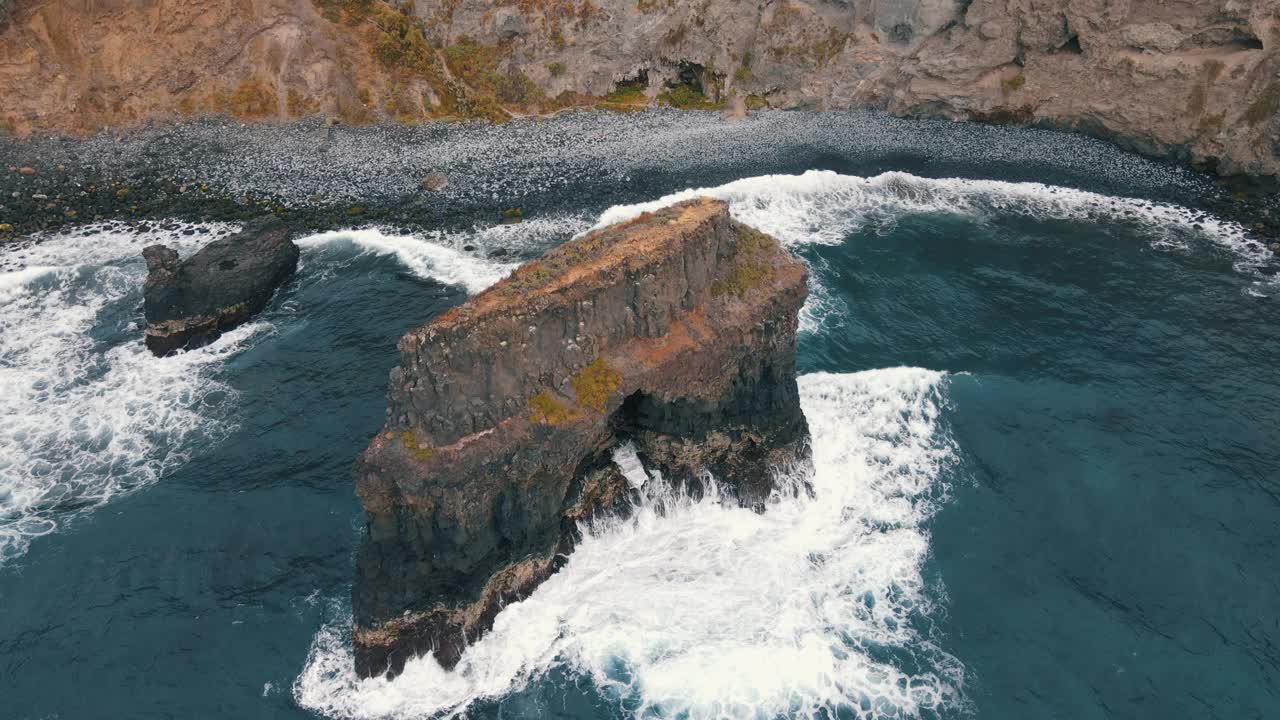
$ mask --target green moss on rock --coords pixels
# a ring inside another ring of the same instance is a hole
[[[712,294],[717,297],[727,295],[740,296],[748,291],[773,279],[774,273],[772,266],[760,263],[739,262],[725,279],[716,281],[712,286]]]
[[[1022,89],[1025,85],[1026,79],[1024,74],[1018,73],[1017,75],[1003,80],[1001,84],[1003,95],[1007,96]]]
[[[680,109],[698,109],[705,110],[722,108],[724,104],[711,102],[703,92],[689,85],[682,84],[669,89],[658,95],[657,99],[659,103]]]
[[[740,296],[750,290],[772,280],[775,274],[773,266],[757,259],[761,255],[777,247],[777,242],[768,235],[745,225],[739,225],[737,229],[738,238],[734,258],[735,265],[726,277],[714,282],[711,289],[712,295],[718,297],[727,295]]]

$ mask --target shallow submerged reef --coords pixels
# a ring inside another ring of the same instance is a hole
[[[800,408],[795,372],[798,314],[807,294],[807,268],[770,237],[730,219],[726,202],[700,198],[571,240],[485,292],[406,335],[400,340],[401,364],[392,373],[387,424],[359,459],[356,486],[367,514],[367,531],[359,551],[353,597],[355,659],[360,675],[398,674],[410,657],[431,651],[446,668],[456,664],[466,646],[488,630],[501,607],[524,597],[559,568],[576,539],[578,524],[598,513],[621,510],[631,485],[612,453],[623,444],[670,482],[699,482],[709,472],[744,505],[762,509],[774,488],[774,469],[797,462],[806,446],[808,428]]]

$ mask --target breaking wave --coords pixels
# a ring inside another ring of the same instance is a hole
[[[1179,243],[1197,235],[1210,238],[1240,253],[1243,259],[1262,260],[1267,250],[1250,242],[1242,226],[1181,206],[1140,199],[1109,196],[1087,191],[1035,183],[950,178],[942,179],[924,178],[901,172],[889,172],[873,177],[845,176],[832,171],[812,170],[799,175],[769,175],[742,179],[716,187],[684,190],[646,203],[614,206],[601,215],[595,227],[602,227],[694,197],[710,196],[730,202],[734,218],[772,234],[788,245],[843,243],[849,234],[871,227],[889,230],[901,216],[920,214],[962,214],[979,217],[1022,216],[1040,220],[1068,220],[1131,223],[1149,232],[1154,239]]]
[[[224,378],[223,362],[273,330],[272,323],[262,320],[237,328],[209,346],[163,359],[153,357],[141,341],[140,310],[145,269],[141,248],[162,241],[187,256],[211,240],[235,232],[235,225],[166,223],[167,228],[141,231],[121,223],[88,225],[67,233],[41,238],[0,256],[0,567],[25,553],[32,539],[49,534],[75,516],[95,509],[114,497],[151,484],[188,460],[194,448],[215,444],[235,428],[236,393]],[[492,261],[460,249],[465,243],[515,243],[513,229],[480,230],[465,237],[420,237],[366,229],[317,234],[296,241],[304,250],[301,271],[337,275],[342,264],[320,260],[306,249],[348,243],[361,251],[393,256],[413,274],[476,292],[504,277],[515,265]],[[542,241],[536,225],[519,237]],[[562,232],[563,227],[547,223],[546,233]]]
[[[293,692],[305,708],[341,718],[408,718],[458,714],[479,700],[509,695],[556,667],[586,678],[624,713],[638,717],[899,717],[963,704],[963,667],[941,647],[928,628],[942,591],[925,582],[922,568],[930,550],[927,523],[947,494],[942,470],[952,459],[953,447],[941,417],[946,382],[944,373],[914,368],[895,368],[848,374],[817,374],[800,377],[802,404],[814,438],[813,498],[778,495],[764,514],[722,503],[714,487],[698,500],[653,481],[630,518],[593,524],[564,568],[526,600],[503,609],[489,634],[466,651],[455,671],[445,671],[430,657],[413,660],[396,680],[355,678],[349,642],[349,616],[320,630]],[[630,475],[640,475],[621,458]]]
[[[741,179],[717,187],[688,189],[645,203],[613,206],[599,217],[593,228],[603,227],[692,198],[708,196],[727,201],[735,219],[769,233],[791,248],[811,244],[834,245],[844,243],[851,234],[864,231],[887,233],[905,216],[935,214],[961,215],[981,221],[1019,216],[1038,221],[1102,222],[1135,228],[1160,249],[1185,249],[1204,241],[1231,254],[1235,270],[1260,278],[1256,284],[1271,284],[1256,273],[1269,262],[1272,254],[1238,224],[1177,205],[1028,182],[920,177],[901,172],[889,172],[872,177],[848,176],[831,171],[811,170],[799,175],[769,175]],[[846,310],[820,285],[814,284],[801,316],[801,331],[814,332],[830,318],[838,317]]]
[[[400,264],[415,275],[447,284],[463,286],[469,293],[476,293],[495,283],[511,272],[516,265],[489,261],[472,253],[453,246],[430,241],[418,235],[400,234],[376,228],[329,231],[296,240],[301,249],[333,245],[347,244],[363,252],[379,255],[393,256]]]
[[[102,225],[45,240],[6,254],[0,272],[0,465],[0,566],[24,553],[33,538],[52,532],[70,517],[101,505],[117,495],[150,483],[189,457],[195,437],[214,439],[231,429],[226,413],[235,393],[215,377],[221,362],[270,327],[260,322],[243,326],[208,347],[163,360],[153,357],[142,345],[135,317],[145,270],[140,255],[141,247],[161,240],[188,252],[231,229],[220,225],[181,226],[191,234],[136,232],[122,226]]]

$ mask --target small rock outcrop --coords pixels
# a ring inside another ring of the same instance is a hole
[[[177,252],[165,245],[153,245],[142,250],[149,271],[144,285],[145,340],[147,347],[157,356],[202,346],[214,341],[224,332],[244,323],[267,304],[275,290],[295,272],[300,251],[291,240],[289,229],[278,219],[270,218],[250,223],[238,234],[212,242],[184,261],[179,259]]]
[[[807,449],[808,428],[800,408],[794,368],[799,310],[807,294],[807,268],[769,237],[732,220],[724,203],[701,198],[592,233],[559,247],[468,302],[407,333],[400,342],[401,365],[392,371],[387,422],[357,462],[354,479],[367,516],[367,530],[358,554],[353,594],[355,659],[359,675],[399,674],[408,658],[430,652],[447,668],[456,664],[466,646],[488,630],[500,607],[524,597],[558,568],[575,541],[579,521],[625,507],[630,485],[612,458],[613,447],[631,442],[644,462],[674,482],[695,480],[708,471],[748,506],[761,507],[773,488],[771,468],[794,461]]]

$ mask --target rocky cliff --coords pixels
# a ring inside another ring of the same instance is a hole
[[[487,630],[500,607],[523,597],[556,569],[575,540],[578,523],[598,512],[620,510],[630,487],[610,452],[621,443],[631,443],[645,462],[672,482],[690,481],[709,471],[746,505],[761,506],[772,490],[772,467],[796,460],[808,439],[794,375],[797,314],[806,296],[806,268],[771,238],[731,220],[724,202],[695,200],[568,242],[480,295],[402,337],[400,366],[392,372],[387,423],[356,464],[355,482],[367,515],[367,532],[359,551],[353,595],[355,660],[361,676],[400,671],[408,657],[430,651],[447,667],[456,663],[465,645]]]
[[[1144,152],[1189,160],[1227,173],[1280,174],[1280,4],[1273,0],[615,0],[419,0],[392,5],[381,0],[61,0],[17,0],[0,41],[0,121],[16,132],[38,129],[78,130],[213,112],[257,120],[324,113],[351,122],[478,117],[496,120],[587,104],[629,109],[653,102],[699,109],[884,107],[891,112],[1067,127],[1114,138]]]

